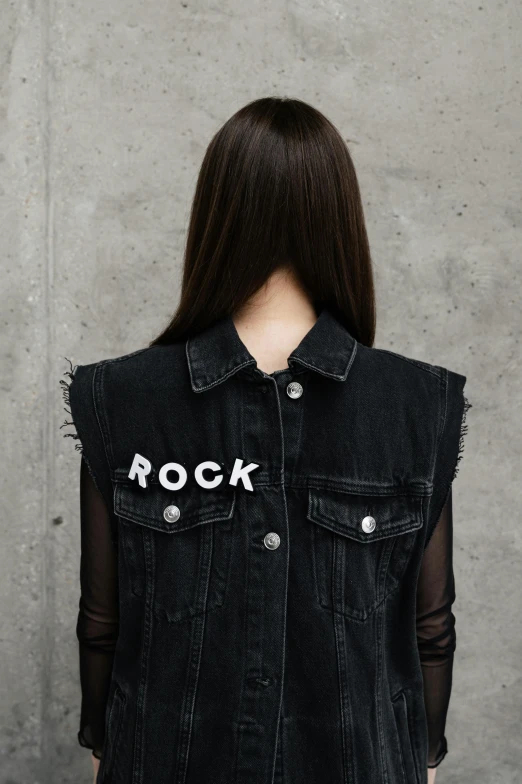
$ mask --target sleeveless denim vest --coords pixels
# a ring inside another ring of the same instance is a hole
[[[269,375],[261,371],[240,339],[231,318],[224,318],[193,338],[167,346],[155,346],[74,368],[69,393],[71,413],[90,472],[114,513],[114,541],[118,549],[120,626],[106,713],[106,740],[97,784],[424,784],[427,780],[427,731],[415,623],[415,590],[421,559],[458,469],[467,401],[463,393],[466,377],[453,371],[358,343],[329,310],[323,309],[314,325],[288,359],[288,368]]]

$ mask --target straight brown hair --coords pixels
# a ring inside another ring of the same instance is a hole
[[[282,97],[265,97],[251,102],[235,113],[215,134],[206,151],[199,173],[191,211],[184,259],[180,301],[167,326],[149,345],[168,344],[196,334],[224,316],[231,315],[257,291],[277,268],[289,266],[307,291],[317,312],[325,305],[341,321],[359,342],[372,347],[375,334],[375,302],[372,264],[359,187],[353,162],[346,144],[338,130],[321,112],[301,100]]]

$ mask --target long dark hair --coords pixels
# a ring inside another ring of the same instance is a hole
[[[204,329],[220,318],[232,314],[260,288],[277,268],[289,265],[309,295],[317,312],[326,305],[359,342],[372,347],[375,333],[375,302],[371,257],[356,172],[346,144],[336,127],[319,111],[301,100],[282,97],[267,97],[253,101],[235,113],[212,138],[202,162],[192,206],[184,259],[180,301],[167,326],[149,345],[167,344],[184,339]]]

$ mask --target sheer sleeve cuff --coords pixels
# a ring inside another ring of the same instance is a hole
[[[441,747],[437,756],[434,761],[428,761],[428,767],[429,769],[438,767],[439,765],[446,756],[448,752],[447,742],[444,736],[441,743]]]
[[[79,744],[84,748],[90,749],[92,754],[96,759],[100,760],[102,755],[102,750],[95,747],[91,741],[89,740],[87,736],[90,733],[84,731],[83,728],[79,730],[77,735]]]

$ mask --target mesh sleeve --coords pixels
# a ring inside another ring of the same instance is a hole
[[[80,565],[80,596],[76,630],[79,647],[79,669],[81,689],[81,709],[78,739],[81,746],[91,749],[95,757],[101,758],[105,734],[105,714],[111,679],[114,655],[119,627],[117,550],[112,540],[110,513],[92,478],[84,459],[82,459],[80,469],[81,560]]]
[[[417,587],[416,627],[418,648],[423,677],[424,699],[428,731],[428,767],[436,767],[446,755],[448,750],[445,728],[452,686],[453,657],[456,646],[455,617],[451,609],[456,597],[453,567],[453,538],[452,493],[450,488],[442,513],[423,555]]]
[[[428,731],[428,768],[437,767],[449,751],[445,728],[451,693],[454,652],[456,648],[455,618],[452,607],[456,597],[453,564],[453,485],[463,454],[465,436],[467,432],[466,416],[471,404],[464,394],[466,377],[443,368],[442,381],[442,401],[438,443],[434,464],[433,488],[423,554],[417,587],[416,614],[417,642],[423,677],[424,701]]]
[[[81,746],[91,749],[94,756],[101,759],[105,733],[105,714],[111,679],[114,655],[118,634],[119,615],[118,596],[117,535],[116,517],[114,513],[111,474],[98,415],[100,396],[99,363],[74,367],[68,359],[69,368],[65,373],[66,379],[60,379],[65,410],[68,416],[60,427],[66,431],[62,434],[75,440],[75,448],[80,454],[80,514],[81,530],[80,595],[76,631],[79,647],[79,671],[81,690],[81,712],[77,738]]]

